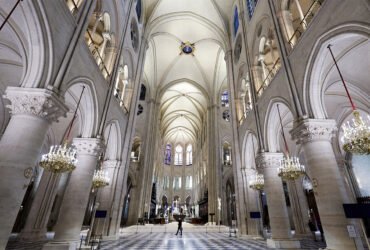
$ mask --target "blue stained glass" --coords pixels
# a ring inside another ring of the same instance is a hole
[[[166,145],[165,154],[165,162],[163,162],[167,165],[170,165],[171,163],[171,145],[169,144]]]
[[[184,46],[182,50],[185,54],[189,54],[193,52],[193,51],[192,47],[187,45],[188,46]]]
[[[255,10],[255,7],[258,1],[259,0],[245,0],[247,1],[247,5],[249,17],[251,19]]]
[[[238,30],[239,26],[239,20],[238,13],[238,9],[236,6],[234,13],[234,36],[235,36]]]
[[[137,17],[140,22],[142,11],[142,0],[137,0],[135,9],[136,11]]]

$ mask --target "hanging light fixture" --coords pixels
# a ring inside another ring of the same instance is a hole
[[[279,104],[277,104],[277,108],[279,117],[280,124],[282,132],[282,136],[284,141],[285,149],[285,155],[281,161],[280,163],[280,167],[278,169],[278,176],[282,178],[284,180],[294,180],[299,178],[300,176],[305,174],[305,168],[301,163],[300,165],[299,159],[298,157],[290,156],[289,153],[288,145],[286,140],[283,128],[281,116],[279,108]]]
[[[102,161],[104,161],[105,152],[107,148],[106,146],[105,149],[103,153],[102,153],[100,157],[100,161],[98,162],[98,166],[96,170],[94,172],[92,183],[93,188],[96,189],[104,187],[109,185],[110,183],[110,179],[108,176],[108,175],[107,171],[103,170],[102,167]],[[111,124],[109,128],[108,136],[106,145],[108,145],[110,135],[112,124]]]
[[[263,190],[264,186],[264,176],[261,174],[256,174],[253,179],[250,180],[250,184],[249,187],[255,190]]]
[[[351,105],[352,111],[354,118],[346,123],[342,125],[343,136],[342,138],[344,151],[354,154],[359,154],[361,155],[366,154],[370,154],[370,118],[368,115],[366,119],[362,118],[353,101],[349,93],[348,89],[338,65],[333,53],[331,49],[331,43],[327,47],[329,50],[333,60],[342,82]]]
[[[49,153],[43,155],[39,164],[44,169],[53,173],[60,173],[69,172],[73,171],[76,167],[77,161],[77,152],[76,148],[73,144],[69,145],[68,139],[74,122],[77,116],[77,112],[86,86],[82,86],[82,90],[80,95],[74,115],[67,129],[68,131],[66,134],[66,139],[63,139],[64,142],[60,145],[55,145],[50,147]]]
[[[101,169],[99,169],[94,171],[93,182],[93,188],[101,188],[109,185],[110,181],[110,179],[107,172]]]

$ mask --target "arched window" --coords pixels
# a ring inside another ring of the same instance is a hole
[[[186,165],[192,165],[192,146],[190,143],[187,147],[186,154]]]
[[[186,183],[185,188],[188,189],[192,189],[192,176],[186,176]]]
[[[234,25],[234,36],[236,36],[237,30],[238,32],[239,24],[238,9],[239,8],[235,7],[234,14],[233,27]]]
[[[247,4],[248,14],[250,19],[251,19],[255,10],[255,7],[258,1],[259,0],[246,0]]]
[[[231,165],[231,148],[229,143],[227,142],[226,141],[223,145],[223,157],[224,165]]]
[[[114,50],[112,50],[112,35],[110,29],[111,23],[110,17],[108,13],[95,13],[90,18],[88,27],[85,34],[85,39],[88,46],[92,54],[95,59],[98,66],[102,72],[106,78],[110,73],[112,67],[107,65],[114,65],[111,63],[113,60]]]
[[[221,106],[224,107],[229,107],[229,98],[228,91],[223,91],[221,95]]]
[[[165,159],[164,163],[167,165],[170,165],[171,163],[171,144],[167,144],[165,150]]]
[[[114,95],[118,100],[120,104],[120,106],[124,108],[127,111],[131,102],[132,88],[129,87],[128,71],[128,67],[129,66],[125,65],[124,66],[119,68],[119,70],[115,84]]]
[[[141,20],[142,10],[142,2],[141,0],[137,0],[135,10],[136,10],[136,14],[139,21]]]
[[[175,149],[175,159],[174,164],[177,165],[182,165],[183,163],[183,150],[182,146],[178,145],[177,145]]]
[[[80,6],[83,1],[84,0],[66,0],[66,3],[68,8],[71,12],[73,15],[77,13]]]
[[[141,83],[140,96],[139,100],[144,101],[146,96],[146,86],[142,84]]]
[[[252,96],[250,83],[249,78],[242,80],[242,88],[243,92],[241,96],[242,98],[243,110],[243,114],[245,118],[252,109]]]
[[[143,111],[144,109],[142,105],[140,104],[138,104],[137,115],[140,115]]]
[[[229,122],[230,120],[230,114],[229,110],[225,110],[222,115],[222,117],[225,121]]]
[[[174,177],[173,184],[173,189],[177,190],[180,189],[181,189],[181,177]]]

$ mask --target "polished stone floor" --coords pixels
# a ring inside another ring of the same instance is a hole
[[[231,237],[226,233],[194,233],[192,232],[188,233],[184,232],[182,236],[176,236],[172,233],[142,233],[134,234],[136,233],[122,235],[118,241],[112,242],[102,242],[101,249],[107,250],[110,249],[123,249],[142,250],[146,249],[155,250],[175,250],[179,249],[204,250],[211,250],[215,249],[232,250],[240,249],[251,250],[258,250],[267,249],[266,241]],[[324,243],[318,242],[311,240],[301,240],[302,249],[317,249],[325,247]]]
[[[218,233],[214,232],[210,233],[198,232],[184,232],[182,236],[175,236],[174,233],[127,233],[121,234],[120,240],[114,241],[103,241],[100,245],[100,249],[105,250],[127,249],[128,250],[175,250],[179,249],[204,250],[212,250],[216,249],[231,250],[243,249],[258,250],[267,249],[265,240],[256,240],[241,238],[229,237],[229,234],[225,233]],[[34,250],[41,250],[42,246],[47,241],[33,242],[20,242],[14,239],[11,239],[6,249],[11,250],[11,249]],[[310,249],[315,250],[325,247],[324,243],[318,242],[311,240],[301,240],[302,249]]]

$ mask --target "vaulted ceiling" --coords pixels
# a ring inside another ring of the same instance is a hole
[[[145,0],[146,24],[149,43],[144,70],[144,78],[151,91],[153,97],[161,102],[161,129],[163,137],[166,142],[181,143],[195,142],[200,133],[208,106],[215,101],[221,86],[226,80],[226,66],[224,58],[225,52],[229,47],[228,42],[228,22],[232,7],[234,1],[214,0]],[[192,53],[187,54],[182,52],[181,45],[188,42],[194,46]]]

